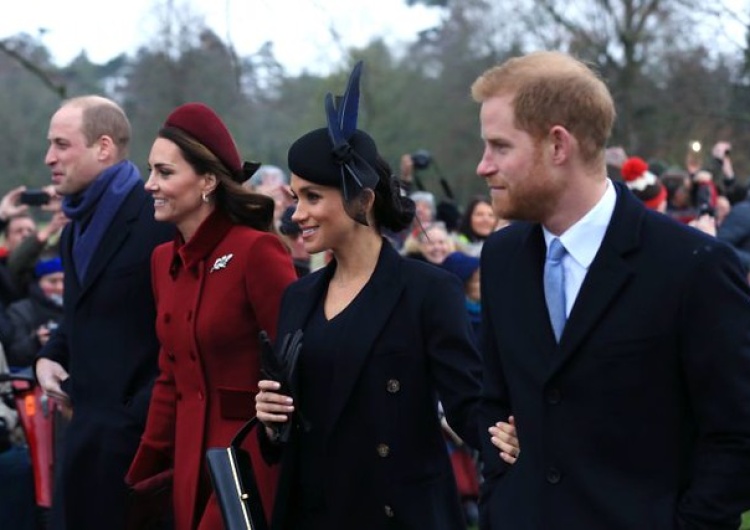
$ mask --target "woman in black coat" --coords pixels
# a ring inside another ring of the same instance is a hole
[[[298,204],[292,219],[300,225],[307,252],[333,251],[330,265],[295,282],[285,291],[279,319],[277,355],[283,357],[284,338],[300,330],[304,333],[295,378],[282,392],[280,381],[262,380],[256,402],[257,415],[267,428],[259,430],[265,458],[281,461],[281,475],[272,522],[273,530],[351,528],[360,530],[399,529],[455,530],[466,527],[437,411],[439,398],[451,427],[466,441],[476,447],[478,435],[474,412],[480,396],[480,357],[473,344],[459,279],[433,265],[404,258],[380,235],[383,228],[398,231],[411,223],[414,213],[414,203],[401,196],[370,135],[356,129],[356,107],[333,110],[329,105],[329,129],[314,130],[294,142],[287,158],[292,171],[291,186]],[[355,101],[360,66],[356,67],[343,101]],[[287,425],[292,427],[288,441],[284,441]],[[331,137],[338,138],[335,149]]]

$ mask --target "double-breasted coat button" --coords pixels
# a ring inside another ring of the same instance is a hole
[[[394,517],[394,512],[391,506],[389,505],[385,505],[384,508],[384,512],[386,516],[390,518]]]
[[[558,388],[552,388],[547,391],[546,396],[546,400],[548,404],[553,405],[557,405],[561,402],[562,398],[562,394]]]
[[[174,352],[170,351],[168,353],[167,351],[167,356],[170,361],[174,362],[175,360],[175,356]]]
[[[388,392],[391,393],[398,393],[400,390],[400,384],[399,380],[395,379],[388,379],[386,387]]]
[[[201,402],[204,398],[204,393],[201,391],[199,391],[198,394],[198,398]]]
[[[390,452],[390,449],[388,445],[384,443],[382,443],[377,445],[376,450],[379,456],[383,458],[388,457]]]
[[[558,484],[561,480],[562,476],[561,472],[557,469],[553,467],[548,469],[546,477],[547,481],[551,484]]]

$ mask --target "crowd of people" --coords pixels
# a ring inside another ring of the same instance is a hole
[[[50,119],[46,162],[52,177],[44,207],[51,220],[39,229],[17,187],[0,200],[6,247],[0,257],[0,354],[15,368],[29,367],[66,422],[64,443],[55,459],[55,488],[48,528],[55,530],[221,530],[225,523],[205,460],[207,448],[227,446],[236,432],[255,416],[260,428],[244,442],[258,487],[260,511],[271,530],[365,529],[548,529],[736,529],[750,499],[750,197],[734,174],[730,142],[719,141],[705,160],[691,150],[683,167],[668,167],[608,146],[616,113],[611,95],[595,72],[569,54],[540,52],[513,58],[480,74],[470,89],[479,109],[483,152],[476,171],[488,188],[459,207],[415,186],[414,159],[403,154],[398,175],[386,164],[373,137],[357,127],[361,62],[355,66],[342,98],[327,94],[320,127],[298,137],[288,149],[287,169],[246,162],[220,115],[200,102],[181,104],[165,118],[151,145],[146,176],[129,160],[130,124],[120,105],[94,94],[65,100]],[[263,366],[262,334],[269,336],[284,373]]]

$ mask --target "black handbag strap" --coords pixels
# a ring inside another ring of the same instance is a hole
[[[230,445],[236,449],[239,448],[248,434],[259,421],[256,415],[241,427],[234,436],[231,441]]]

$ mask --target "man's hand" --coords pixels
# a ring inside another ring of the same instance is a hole
[[[71,407],[70,397],[62,389],[60,384],[69,377],[68,372],[58,363],[49,359],[44,358],[40,358],[36,363],[35,367],[36,377],[41,387],[47,395],[53,399],[64,409]]]
[[[11,190],[0,199],[0,220],[6,221],[12,217],[26,212],[28,209],[28,205],[20,204],[20,195],[26,190],[26,186],[20,186]]]

